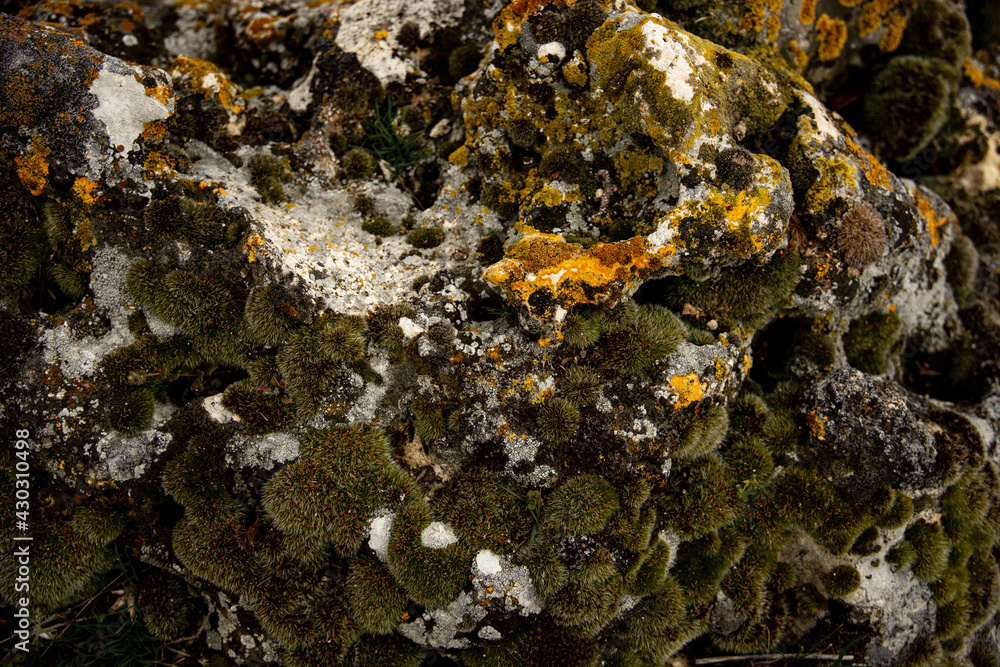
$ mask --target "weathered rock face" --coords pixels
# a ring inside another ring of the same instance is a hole
[[[469,665],[659,665],[672,656],[807,649],[831,636],[871,665],[996,664],[1000,548],[1000,304],[997,172],[996,57],[971,56],[964,14],[949,3],[755,3],[553,2],[516,0],[507,6],[449,2],[257,5],[180,3],[168,11],[109,5],[99,18],[87,3],[41,3],[0,19],[0,380],[3,427],[27,435],[20,449],[4,450],[0,486],[14,496],[18,461],[29,459],[34,474],[27,518],[34,544],[30,607],[54,611],[98,589],[120,560],[143,565],[134,590],[147,629],[164,641],[209,628],[189,650],[255,664],[417,665],[432,652]],[[944,134],[934,118],[904,142],[850,105],[943,108],[959,129]],[[937,80],[933,101],[902,99],[887,82],[895,67]],[[932,148],[944,155],[932,177],[911,181],[914,155]],[[0,555],[0,593],[16,605],[15,561]],[[878,73],[837,84],[866,57]],[[6,538],[20,534],[12,508],[0,528]]]

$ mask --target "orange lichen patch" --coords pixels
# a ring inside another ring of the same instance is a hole
[[[792,40],[787,43],[787,48],[793,59],[796,67],[800,73],[803,72],[809,61],[809,57],[807,53],[801,49],[795,40]]]
[[[49,171],[49,166],[45,159],[52,150],[44,145],[44,140],[37,136],[31,140],[32,152],[28,155],[15,157],[15,163],[18,176],[21,181],[35,197],[40,195],[46,184]]]
[[[817,439],[822,441],[825,440],[825,417],[818,413],[814,410],[806,415],[806,422],[812,436]]]
[[[168,132],[166,123],[162,120],[154,120],[144,123],[144,129],[140,136],[145,141],[159,141],[165,138]]]
[[[463,168],[468,167],[470,150],[467,145],[463,145],[450,154],[448,161],[452,164]]]
[[[506,288],[512,301],[519,305],[526,305],[532,312],[532,297],[545,292],[560,305],[565,306],[589,303],[612,304],[652,273],[662,267],[666,254],[650,251],[648,241],[643,237],[635,237],[631,240],[607,244],[600,243],[588,250],[577,244],[566,243],[559,235],[534,233],[527,235],[507,251],[505,258],[485,270],[483,277],[494,284]],[[547,318],[553,316],[555,312],[545,311],[531,314]]]
[[[389,34],[388,31],[383,29],[378,31],[373,35],[376,40],[383,40],[387,39]]]
[[[915,196],[919,211],[927,221],[929,234],[932,246],[936,247],[940,241],[940,229],[954,219],[954,215],[943,215],[936,210],[930,200],[921,195],[919,191],[914,191]]]
[[[98,185],[98,181],[91,181],[84,177],[80,177],[74,180],[73,191],[77,198],[85,204],[90,205],[96,202],[97,198],[91,194]]]
[[[893,13],[886,17],[883,22],[884,33],[879,45],[880,50],[884,53],[889,53],[895,51],[900,45],[907,23],[907,19],[903,14]]]
[[[745,5],[740,25],[741,29],[754,32],[759,32],[765,27],[765,18],[767,11],[776,16],[781,11],[783,3],[782,0],[749,0]]]
[[[847,34],[847,25],[842,19],[832,18],[825,13],[817,19],[815,30],[819,46],[818,56],[821,61],[829,61],[837,58],[846,42]]]
[[[805,25],[811,25],[815,19],[815,10],[816,0],[803,0],[803,2],[799,12],[799,20]]]
[[[976,88],[985,87],[1000,91],[1000,81],[994,78],[987,76],[983,70],[982,65],[971,58],[967,58],[963,64],[964,73],[966,77]]]
[[[839,0],[840,4],[844,7],[852,8],[860,5],[863,0]]]
[[[137,72],[133,75],[136,81],[143,85],[145,89],[145,93],[147,97],[151,97],[165,106],[169,106],[174,96],[174,92],[170,86],[159,83],[155,86],[146,86],[144,81],[147,77],[141,72]]]
[[[265,241],[257,234],[253,232],[246,240],[243,245],[243,249],[247,252],[249,264],[257,261],[258,252],[262,255],[266,254],[265,249]]]
[[[192,88],[200,93],[207,99],[215,98],[227,109],[234,114],[242,113],[246,105],[244,98],[237,88],[232,84],[231,80],[212,63],[181,55],[174,61],[171,71],[173,77],[187,77]]]
[[[888,171],[876,158],[866,151],[849,137],[845,137],[849,149],[853,155],[859,159],[861,168],[870,183],[883,189],[890,190],[892,186]]]
[[[672,377],[669,384],[678,395],[678,399],[674,406],[675,409],[680,409],[700,400],[704,396],[705,390],[705,386],[696,373],[693,372],[684,376],[676,375]]]

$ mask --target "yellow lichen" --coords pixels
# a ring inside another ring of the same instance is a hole
[[[892,186],[888,170],[873,156],[865,150],[849,137],[845,137],[849,149],[853,155],[859,159],[861,168],[870,183],[883,189],[890,190]]]
[[[99,183],[95,181],[91,181],[84,177],[79,177],[74,180],[73,191],[77,198],[85,204],[90,205],[96,202],[96,197],[93,196],[92,193]]]
[[[815,20],[815,10],[816,0],[803,0],[799,13],[799,19],[803,25],[811,25]]]
[[[971,58],[967,58],[963,64],[964,73],[967,79],[977,88],[985,86],[994,90],[1000,90],[1000,81],[994,78],[987,76],[981,68],[983,66]]]
[[[673,376],[669,383],[671,387],[678,395],[678,399],[674,406],[675,409],[680,409],[700,400],[704,395],[706,387],[701,381],[697,373],[693,372],[685,376],[677,375]]]
[[[818,58],[822,61],[834,60],[839,56],[847,38],[847,25],[842,19],[832,17],[825,13],[817,20],[815,29],[818,42]]]
[[[177,57],[173,64],[172,71],[176,76],[187,77],[192,88],[201,93],[204,98],[208,100],[215,98],[223,106],[233,114],[238,115],[245,109],[246,103],[238,88],[231,81],[228,76],[211,63],[182,55]]]
[[[821,441],[825,440],[825,417],[814,410],[810,412],[806,415],[806,422],[811,435],[815,438]]]
[[[809,61],[809,57],[807,53],[801,49],[795,40],[790,40],[787,45],[788,50],[791,54],[798,72],[800,73],[804,71]]]
[[[265,241],[257,234],[253,232],[246,240],[243,245],[243,248],[247,253],[249,264],[257,261],[258,252],[262,255],[264,255]]]
[[[940,241],[940,229],[953,220],[954,215],[944,215],[939,213],[934,207],[931,201],[920,193],[919,190],[914,190],[914,193],[918,208],[920,212],[927,222],[929,236],[932,246],[936,247]]]

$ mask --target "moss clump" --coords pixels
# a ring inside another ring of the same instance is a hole
[[[287,340],[292,333],[294,324],[287,312],[293,307],[283,299],[280,292],[275,286],[255,287],[249,294],[245,305],[244,316],[250,336],[254,341],[267,345],[276,345]]]
[[[872,313],[852,321],[847,332],[843,336],[844,351],[850,364],[857,369],[870,374],[878,374],[885,373],[889,367],[890,352],[897,342],[902,323],[897,314],[893,313]]]
[[[543,533],[553,537],[567,534],[586,535],[596,532],[601,529],[619,508],[618,494],[611,484],[597,475],[587,474],[568,481],[556,489],[546,501],[544,508]]]
[[[736,517],[739,501],[736,483],[729,468],[713,455],[694,460],[671,474],[672,483],[660,498],[660,505],[664,522],[685,537],[695,538],[719,529],[733,521]]]
[[[913,503],[909,496],[900,492],[896,492],[892,506],[878,520],[878,526],[888,530],[897,529],[906,525],[913,513]]]
[[[406,605],[406,596],[384,564],[380,561],[367,555],[360,555],[352,561],[345,588],[346,597],[353,617],[365,631],[374,634],[390,634],[399,623]]]
[[[940,525],[920,521],[910,526],[905,533],[905,540],[914,547],[914,556],[912,564],[912,569],[915,575],[925,581],[934,581],[940,577],[948,563],[950,544]]]
[[[448,72],[452,79],[458,80],[472,73],[477,69],[482,58],[480,51],[475,45],[468,44],[460,46],[452,51],[448,59]]]
[[[362,230],[376,236],[386,237],[396,235],[396,228],[385,217],[372,217],[366,219],[362,224]]]
[[[821,579],[824,587],[830,597],[844,597],[857,589],[860,585],[860,575],[856,568],[850,565],[839,565],[822,575]]]
[[[630,326],[614,333],[609,333],[602,338],[600,348],[609,371],[623,371],[635,373],[658,361],[662,360],[687,339],[687,330],[683,322],[667,309],[660,306],[642,306],[637,310],[634,322]]]
[[[236,382],[227,389],[222,400],[222,405],[238,416],[245,426],[249,435],[259,435],[287,429],[294,422],[294,411],[290,405],[291,399],[268,387],[259,385],[254,381],[247,379]]]
[[[569,439],[576,431],[580,421],[579,411],[569,402],[556,396],[547,400],[539,410],[536,419],[538,433],[541,438],[551,445],[558,445]]]
[[[415,429],[418,435],[425,441],[433,441],[444,435],[446,428],[445,420],[440,408],[435,406],[426,399],[419,397],[413,402],[412,408]]]
[[[686,600],[692,603],[707,603],[713,598],[724,575],[731,565],[741,558],[746,547],[746,541],[733,530],[728,528],[717,532],[710,533],[694,540],[682,542],[678,549],[677,557],[671,573],[684,592]]]
[[[850,266],[861,269],[880,258],[885,250],[887,242],[885,222],[880,213],[873,206],[860,202],[851,206],[842,218],[834,239],[834,244],[841,258]]]
[[[255,154],[249,158],[248,165],[250,172],[250,184],[257,189],[263,202],[269,204],[277,204],[288,200],[288,198],[282,186],[288,179],[283,163],[279,158],[265,154]]]
[[[182,637],[195,611],[195,606],[192,599],[187,592],[187,586],[179,579],[160,570],[156,570],[142,577],[139,587],[138,605],[146,625],[152,635],[164,642],[172,641]]]
[[[959,234],[953,241],[951,249],[945,260],[945,265],[948,277],[948,281],[955,293],[956,299],[960,305],[966,305],[972,298],[977,276],[979,269],[979,255],[975,245],[967,236]]]
[[[916,550],[910,542],[906,541],[902,541],[890,549],[886,555],[886,561],[892,565],[897,570],[904,568],[911,564],[916,554]]]
[[[884,153],[892,159],[901,161],[911,159],[931,141],[944,125],[953,103],[958,75],[957,69],[941,59],[912,56],[901,56],[893,59],[875,77],[868,92],[863,99],[863,112],[866,126],[883,147]]]
[[[682,459],[694,459],[708,454],[717,448],[725,437],[729,427],[729,414],[722,405],[717,404],[704,409],[697,415],[681,436],[678,446],[673,455]]]
[[[472,553],[458,542],[441,548],[432,548],[422,545],[422,534],[433,522],[430,508],[423,500],[410,500],[395,517],[388,549],[388,565],[391,572],[415,602],[430,606],[445,606],[454,599],[465,586],[472,557]]]
[[[263,495],[263,506],[281,532],[310,543],[331,542],[343,554],[352,555],[361,543],[368,520],[375,510],[398,503],[400,494],[413,490],[413,482],[392,460],[386,439],[379,431],[372,429],[329,429],[309,432],[302,440],[302,459],[283,468],[268,482]]]
[[[585,366],[573,366],[566,371],[559,383],[559,390],[562,396],[573,405],[582,407],[595,401],[600,392],[601,380],[600,375],[594,370]]]
[[[599,319],[579,313],[575,313],[567,318],[562,329],[563,339],[567,344],[577,348],[586,348],[596,343],[602,333]]]
[[[376,159],[368,151],[358,148],[354,148],[346,152],[342,158],[341,165],[344,174],[348,179],[355,180],[369,178],[374,172],[376,165]]]
[[[761,266],[748,262],[736,267],[723,269],[718,279],[703,282],[699,282],[686,278],[669,279],[664,281],[663,299],[667,306],[679,311],[687,303],[698,307],[728,328],[739,326],[756,330],[771,320],[779,309],[786,305],[799,279],[799,257],[795,252],[783,251],[775,256],[768,264]]]
[[[509,553],[528,538],[534,525],[533,512],[538,512],[537,505],[532,509],[527,506],[531,499],[523,494],[514,480],[505,476],[481,471],[460,473],[447,483],[438,493],[436,500],[443,520],[454,528],[457,534],[476,550],[487,549],[496,553]]]
[[[406,241],[411,245],[417,248],[424,249],[428,249],[436,247],[444,241],[444,231],[438,228],[418,228],[407,234]]]

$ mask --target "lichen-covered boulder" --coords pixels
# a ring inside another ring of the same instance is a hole
[[[844,650],[870,665],[995,664],[1000,597],[1000,240],[996,175],[1000,62],[990,50],[972,53],[964,10],[946,0],[903,3],[542,0],[477,5],[471,2],[182,3],[144,13],[128,3],[37,3],[0,24],[0,392],[0,423],[19,439],[0,453],[0,492],[19,499],[25,465],[32,475],[27,507],[3,504],[2,538],[32,535],[31,618],[86,600],[95,608],[119,609],[102,586],[125,567],[136,616],[158,641],[181,641],[193,659],[247,664],[410,665],[446,658],[462,665],[657,665],[718,655]],[[18,564],[9,550],[0,556],[0,596],[19,608]],[[869,117],[879,104],[930,116],[888,132]],[[896,88],[889,74],[902,68],[937,77],[923,90]],[[42,627],[38,648],[72,661]]]

